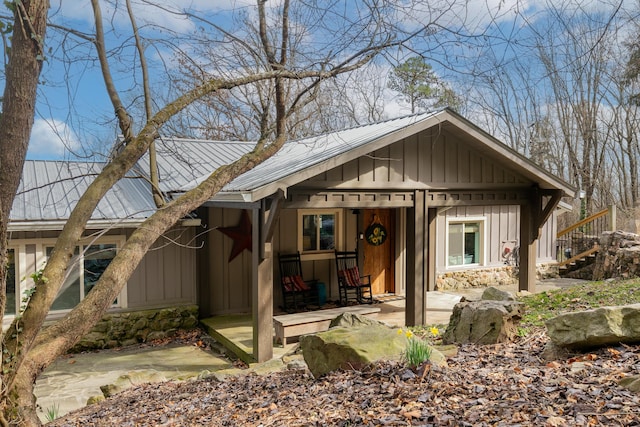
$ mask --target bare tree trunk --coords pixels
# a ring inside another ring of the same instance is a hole
[[[37,87],[44,57],[44,40],[49,4],[47,0],[26,0],[14,3],[14,26],[5,74],[5,88],[3,98],[2,113],[0,117],[0,318],[4,317],[6,305],[7,251],[7,228],[11,209],[21,176],[34,120]],[[0,400],[0,424],[5,425],[10,415],[7,411],[12,406],[7,402],[8,395],[3,373]],[[2,358],[3,362],[13,356],[3,347]]]

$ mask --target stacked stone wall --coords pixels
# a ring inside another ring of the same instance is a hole
[[[79,343],[73,348],[71,352],[109,348],[131,345],[169,337],[176,333],[179,329],[188,330],[198,326],[198,306],[192,305],[178,307],[148,310],[107,313],[89,333],[82,337]]]
[[[640,235],[628,232],[620,231],[613,232],[604,232],[601,238],[601,244],[593,268],[592,280],[603,280],[613,278],[620,278],[624,279],[636,277],[640,277]]]
[[[503,266],[492,268],[485,268],[450,271],[438,275],[436,279],[436,290],[442,291],[463,289],[470,288],[479,288],[491,286],[510,286],[518,284],[518,280],[517,269],[512,266]],[[558,269],[555,263],[539,264],[536,269],[536,277],[538,280],[558,277]]]

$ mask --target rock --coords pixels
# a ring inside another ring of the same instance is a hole
[[[559,346],[578,349],[612,345],[623,343],[640,343],[640,304],[610,307],[602,307],[596,309],[562,314],[551,319],[546,322],[548,334],[553,343]]]
[[[99,395],[95,396],[89,397],[86,403],[87,406],[99,403],[107,399],[105,397],[104,395]]]
[[[104,396],[108,398],[126,389],[138,384],[161,382],[166,381],[165,377],[157,372],[152,370],[145,370],[143,371],[133,371],[118,377],[114,383],[102,386],[100,388]]]
[[[212,372],[208,370],[204,369],[206,370],[202,370],[197,376],[196,379],[199,380],[203,380],[211,377],[212,376]]]
[[[517,335],[517,325],[523,315],[524,307],[522,303],[511,301],[480,300],[482,301],[464,301],[455,305],[447,328],[443,337],[443,344],[463,343],[484,344],[492,344],[510,341]]]
[[[568,349],[555,345],[553,342],[549,341],[545,346],[540,356],[543,360],[548,361],[553,361],[557,360],[566,359],[569,355]]]
[[[619,381],[619,385],[631,391],[636,393],[640,392],[640,375],[636,375],[636,376],[625,377]]]
[[[487,287],[483,292],[481,298],[482,300],[505,301],[515,301],[516,299],[514,295],[511,292],[500,290],[494,287]]]
[[[585,280],[591,281],[594,280],[594,274],[596,267],[596,263],[592,264],[589,264],[581,268],[571,271],[563,276],[569,278]]]
[[[329,328],[338,327],[355,328],[365,326],[370,326],[385,325],[384,323],[366,316],[354,313],[344,312],[331,321]]]
[[[469,288],[483,288],[490,285],[502,285],[507,286],[517,284],[517,277],[514,273],[512,267],[508,266],[502,266],[497,268],[477,269],[469,269],[453,271],[448,271],[437,276],[435,290],[443,291],[454,290]]]
[[[308,368],[302,354],[294,354],[296,355],[286,356],[282,358],[283,362],[289,370],[307,370]]]
[[[399,360],[406,347],[407,339],[404,334],[398,334],[397,330],[381,324],[355,328],[337,327],[332,328],[327,331],[312,335],[305,335],[300,338],[300,344],[305,361],[312,374],[317,378],[329,372],[339,369],[358,369],[366,365],[382,359]]]
[[[271,373],[280,372],[286,370],[287,368],[282,359],[275,358],[264,362],[251,364],[247,370],[245,370],[245,373],[254,373],[258,375],[265,375]]]
[[[446,360],[447,356],[441,351],[431,346],[431,348],[430,346],[431,352],[429,361],[432,365],[444,368],[448,367],[448,364]]]
[[[604,232],[600,238],[600,249],[596,257],[592,280],[602,280],[610,278],[627,278],[640,276],[640,235],[628,232],[620,231]]]

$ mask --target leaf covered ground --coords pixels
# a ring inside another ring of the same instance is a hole
[[[630,392],[617,384],[621,378],[640,374],[640,346],[623,345],[579,353],[568,354],[557,360],[545,360],[542,356],[548,339],[542,328],[529,324],[528,334],[513,343],[484,346],[464,345],[449,359],[447,368],[432,367],[423,375],[395,362],[382,362],[360,371],[339,371],[315,380],[305,370],[294,370],[262,376],[247,375],[220,382],[214,379],[144,385],[125,391],[99,404],[87,407],[55,421],[52,426],[358,426],[449,426],[640,426],[640,394]],[[586,298],[595,288],[586,288],[577,294],[575,289],[558,291],[534,297],[562,302],[549,304],[549,309],[562,311],[583,303],[588,309],[593,303]],[[546,311],[532,304],[533,319],[529,323],[539,323]],[[623,283],[625,298],[640,285]],[[606,294],[595,298],[604,301],[610,300]],[[570,292],[565,298],[556,294]],[[617,304],[616,300],[602,305]]]

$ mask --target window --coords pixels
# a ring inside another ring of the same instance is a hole
[[[95,245],[85,246],[82,253],[76,247],[75,256],[78,260],[74,263],[69,272],[68,276],[58,294],[52,306],[52,311],[61,310],[68,310],[74,307],[88,294],[95,285],[116,254],[116,244],[93,244]],[[53,248],[47,246],[46,251],[47,258],[49,257]],[[117,298],[113,305],[119,305],[119,298]]]
[[[330,211],[299,211],[299,239],[298,246],[301,252],[326,252],[333,251],[338,245],[338,238],[337,233],[339,221],[339,211]]]
[[[480,264],[482,255],[483,225],[483,221],[475,221],[471,222],[449,222],[448,227],[448,252],[447,254],[448,266],[460,266],[476,264]]]
[[[6,315],[16,315],[16,268],[15,249],[8,249],[8,266],[7,270],[6,291],[6,296],[7,296],[5,312]]]

